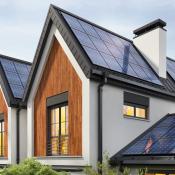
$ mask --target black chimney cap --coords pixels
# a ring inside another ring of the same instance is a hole
[[[166,26],[166,22],[165,22],[162,20],[160,19],[156,19],[158,20],[155,20],[137,29],[132,32],[136,35],[137,35],[137,36],[147,32],[153,29],[158,27],[162,28]]]

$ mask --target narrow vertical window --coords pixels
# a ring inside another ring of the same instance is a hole
[[[48,127],[47,138],[47,154],[50,156],[56,156],[65,155],[69,155],[69,125],[68,106],[68,92],[66,92],[50,97],[47,98],[47,115],[48,113],[47,122]]]
[[[48,149],[49,147],[49,154],[52,155],[68,155],[68,142],[69,138],[68,133],[68,106],[66,105],[60,105],[62,106],[57,106],[50,109],[49,111],[50,115],[49,120],[50,118],[50,127],[49,125],[50,131],[49,131],[50,133]]]
[[[0,157],[3,157],[4,155],[4,121],[2,118],[0,121]]]

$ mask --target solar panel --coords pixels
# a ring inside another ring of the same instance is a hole
[[[162,154],[174,154],[175,152],[175,137],[174,139],[175,131],[175,115],[169,115],[159,122],[152,128],[142,135],[133,143],[121,154],[126,155],[148,155],[153,154],[151,155]]]
[[[15,84],[10,84],[10,86],[15,97],[18,98],[22,98],[24,91],[24,90],[23,86],[13,85]]]
[[[133,43],[109,32],[95,26],[94,25],[79,19],[71,15],[65,14],[67,13],[61,12],[64,18],[70,27],[74,34],[89,57],[92,63],[99,66],[118,72],[136,77],[137,78],[157,84],[162,85],[157,76],[144,59],[137,51],[133,45]]]
[[[5,58],[0,58],[0,61],[3,69],[5,73],[6,77],[11,89],[13,94],[15,98],[22,98],[29,74],[31,67],[29,64],[22,63],[18,61],[14,60],[7,59]]]
[[[175,80],[175,61],[168,58],[167,61],[167,70],[171,77]]]

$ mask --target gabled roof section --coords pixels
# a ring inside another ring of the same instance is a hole
[[[3,55],[0,55],[0,73],[1,85],[6,98],[7,102],[9,106],[14,106],[18,104],[22,99],[23,96],[24,90],[26,87],[27,82],[29,74],[31,67],[31,63],[14,58]]]
[[[170,88],[169,89],[163,84],[170,81],[161,80],[146,60],[137,49],[133,44],[132,41],[106,29],[79,17],[55,6],[51,5],[49,10],[43,30],[40,39],[33,63],[26,89],[24,94],[23,101],[27,100],[38,69],[47,38],[53,23],[56,26],[72,53],[79,64],[85,75],[89,78],[97,81],[101,81],[104,75],[107,75],[110,83],[116,85],[136,90],[136,89],[140,92],[142,92],[153,95],[157,95],[166,98],[170,98],[171,100],[175,100],[175,95],[174,90]]]
[[[160,81],[155,73],[146,61],[142,56],[136,49],[131,41],[106,30],[93,24],[79,18],[73,15],[68,14],[63,12],[61,13],[71,29],[75,36],[93,64],[107,69],[134,77],[150,82],[161,85]]]
[[[168,114],[156,123],[133,141],[111,158],[111,163],[116,164],[119,159],[122,160],[126,160],[130,158],[134,159],[134,157],[148,157],[153,156],[151,157],[170,156],[174,156],[175,154],[175,136],[174,138],[175,132],[175,114]]]

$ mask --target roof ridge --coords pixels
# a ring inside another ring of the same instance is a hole
[[[168,59],[175,62],[175,59],[169,57],[165,57]]]
[[[101,29],[114,35],[119,37],[132,43],[134,42],[130,39],[118,34],[118,33],[113,32],[115,31],[111,31],[111,30],[101,26],[102,25],[99,25],[93,22],[79,16],[75,14],[61,8],[52,4],[50,6],[62,12],[77,18],[83,21],[92,25]]]
[[[32,65],[32,62],[27,61],[16,58],[9,56],[1,54],[0,53],[0,57],[4,59],[7,59],[13,61],[19,62],[25,64]]]

